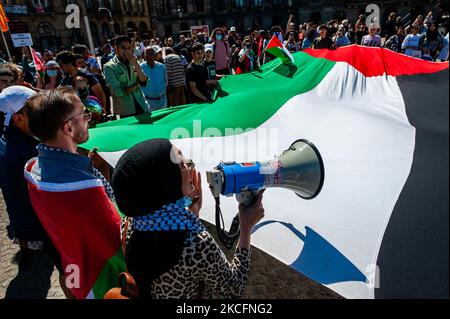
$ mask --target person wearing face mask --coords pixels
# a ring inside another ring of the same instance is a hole
[[[216,63],[216,74],[221,75],[229,75],[230,73],[231,51],[229,45],[227,41],[225,41],[224,34],[223,30],[221,28],[217,28],[213,31],[212,36],[213,43],[214,59]]]
[[[43,89],[46,90],[55,89],[60,83],[62,79],[62,77],[59,66],[56,61],[48,61],[46,65],[46,69],[44,78]]]
[[[264,217],[264,209],[262,203],[262,192],[258,195],[256,203],[249,207],[239,205],[241,234],[232,261],[228,261],[222,250],[199,219],[202,202],[201,174],[196,171],[192,161],[187,161],[181,152],[168,139],[152,139],[141,143],[129,149],[121,158],[115,168],[111,183],[119,209],[128,217],[122,224],[122,237],[125,244],[125,253],[128,271],[135,279],[138,295],[134,298],[147,299],[175,298],[184,299],[219,297],[226,298],[237,298],[241,296],[245,287],[250,267],[250,244],[252,227]]]
[[[80,70],[84,74],[80,75],[88,79],[90,78],[83,75],[89,73],[91,74],[95,77],[101,86],[103,91],[105,95],[105,100],[103,101],[99,99],[101,104],[106,111],[107,115],[111,114],[111,95],[110,90],[102,73],[94,73],[90,72],[90,67],[87,65],[85,60],[81,55],[75,54],[74,56],[75,64]],[[91,89],[90,91],[90,95],[95,96],[91,93]]]
[[[73,80],[76,76],[82,76],[88,80],[90,91],[90,95],[96,96],[100,100],[103,106],[107,104],[105,91],[95,75],[89,72],[84,70],[84,67],[80,69],[77,65],[77,60],[83,60],[83,57],[81,59],[69,51],[63,51],[56,56],[56,61],[59,65],[61,69],[65,74],[61,82],[60,86],[72,86]]]
[[[258,57],[257,56],[253,51],[250,37],[245,37],[243,44],[243,48],[241,50],[239,54],[239,61],[238,66],[236,69],[236,74],[238,74],[250,72],[254,71],[255,69],[259,67]]]
[[[89,94],[89,88],[87,79],[81,76],[75,76],[74,80],[72,85],[78,96],[84,105],[92,114],[90,123],[89,123],[91,127],[94,126],[101,121],[102,115],[106,112],[103,107],[99,99]]]

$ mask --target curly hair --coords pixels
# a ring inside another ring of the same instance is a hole
[[[13,82],[15,84],[22,82],[23,82],[23,75],[24,77],[23,71],[19,66],[13,63],[8,62],[3,64],[0,67],[0,74],[2,75],[6,75],[13,76],[14,79]]]

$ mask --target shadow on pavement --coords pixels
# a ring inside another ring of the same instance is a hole
[[[31,265],[28,267],[23,267],[19,261],[22,253],[18,252],[11,262],[15,263],[19,263],[19,271],[17,275],[10,283],[6,292],[5,299],[45,299],[51,286],[51,278],[54,268],[53,263],[46,253],[42,252],[37,252],[33,258]]]

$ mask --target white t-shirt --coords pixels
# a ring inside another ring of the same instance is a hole
[[[405,37],[405,38],[402,44],[402,49],[404,49],[407,47],[414,47],[411,49],[407,49],[405,50],[405,54],[409,56],[420,58],[422,57],[422,53],[420,49],[419,50],[420,42],[420,35],[418,34],[416,35],[410,34]]]

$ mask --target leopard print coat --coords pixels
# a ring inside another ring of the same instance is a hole
[[[190,232],[185,239],[183,252],[177,265],[153,281],[150,287],[152,298],[157,299],[183,299],[206,298],[239,298],[243,293],[248,277],[250,267],[251,253],[249,250],[237,247],[235,251],[233,259],[229,262],[223,251],[208,231],[198,233]],[[129,226],[126,236],[126,243],[134,230]],[[130,221],[129,225],[133,225]]]

